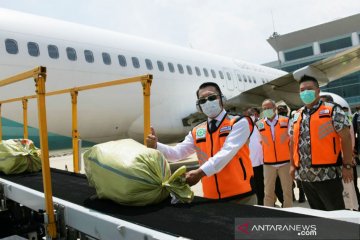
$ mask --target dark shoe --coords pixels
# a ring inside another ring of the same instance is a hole
[[[303,192],[300,192],[299,194],[299,198],[298,202],[301,203],[305,202],[306,201],[305,196]]]

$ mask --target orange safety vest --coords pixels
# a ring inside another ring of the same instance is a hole
[[[253,171],[251,161],[249,155],[249,148],[246,142],[239,150],[226,166],[219,172],[211,176],[205,176],[201,179],[204,195],[205,198],[218,199],[225,198],[243,194],[246,196],[252,194],[252,188],[250,184],[250,180],[253,176]],[[234,124],[242,118],[238,116],[230,116],[226,114],[214,133],[209,133],[209,127],[207,121],[200,124],[192,130],[192,134],[197,155],[200,165],[204,164],[209,158],[214,156],[222,147]],[[253,129],[253,124],[250,118],[247,117],[251,132]]]
[[[330,166],[341,165],[342,159],[341,153],[340,138],[333,126],[332,118],[332,114],[334,105],[330,103],[324,103],[313,113],[310,116],[310,139],[311,161],[311,166],[320,167],[326,167]],[[300,109],[294,116],[293,136],[294,146],[293,158],[295,167],[299,167],[300,158],[299,153],[300,126],[302,119],[302,113],[303,109]]]
[[[274,127],[274,141],[273,139],[271,130],[271,126],[263,119],[257,122],[257,126],[261,135],[262,139],[262,143],[264,159],[264,164],[270,164],[268,165],[290,162],[290,157],[289,140],[288,129],[289,119],[283,116],[279,116],[278,120]]]

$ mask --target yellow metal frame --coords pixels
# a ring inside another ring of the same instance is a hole
[[[152,75],[141,75],[143,76],[134,77],[123,79],[111,81],[71,88],[48,92],[44,95],[49,96],[59,95],[61,94],[70,93],[71,97],[72,107],[72,133],[73,155],[73,166],[74,172],[79,173],[79,133],[78,128],[77,105],[77,101],[78,93],[82,91],[117,85],[139,82],[141,83],[143,90],[143,99],[144,121],[144,145],[146,145],[146,138],[150,131],[150,106],[151,84],[153,79]],[[24,107],[24,102],[30,99],[36,98],[38,95],[32,95],[0,101],[0,105],[6,103],[20,101],[22,101]],[[24,139],[25,137],[25,125],[27,127],[27,112],[25,116],[25,106],[24,109]],[[1,108],[0,110],[0,118],[1,116]],[[1,124],[0,126],[0,134],[1,132]]]
[[[56,238],[57,234],[53,205],[51,181],[48,148],[48,140],[47,125],[46,114],[45,93],[46,67],[37,67],[32,70],[22,73],[0,81],[0,87],[8,85],[17,82],[25,80],[29,78],[34,78],[35,82],[37,103],[38,107],[39,130],[40,140],[41,156],[42,164],[42,168],[43,184],[45,199],[47,226],[47,234],[52,238]],[[27,98],[22,98],[21,100],[23,103],[25,124],[27,125]],[[25,131],[24,127],[24,136],[27,135],[27,126]]]
[[[40,142],[42,165],[43,184],[45,197],[45,201],[47,216],[47,234],[52,238],[56,238],[56,226],[53,206],[49,158],[48,145],[48,138],[45,101],[45,96],[60,95],[58,94],[70,93],[72,102],[72,127],[73,149],[73,156],[74,172],[79,172],[79,140],[77,109],[77,102],[78,92],[81,91],[117,85],[137,82],[141,82],[143,88],[144,128],[144,145],[146,145],[146,138],[150,131],[150,95],[151,91],[152,75],[146,75],[124,79],[88,85],[55,91],[46,93],[45,89],[46,73],[46,68],[41,66],[31,70],[0,81],[0,87],[24,80],[33,77],[35,81],[36,91],[36,95],[34,95],[0,101],[0,141],[2,138],[1,110],[2,104],[12,102],[21,101],[23,105],[24,138],[28,138],[27,105],[29,99],[37,98]]]

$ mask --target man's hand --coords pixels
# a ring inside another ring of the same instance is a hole
[[[290,165],[290,172],[289,170],[290,175],[294,181],[295,178],[295,169],[296,171],[295,165],[294,167],[291,163]]]
[[[157,137],[155,133],[155,131],[153,127],[151,127],[151,133],[147,136],[146,140],[146,144],[148,148],[152,148],[156,149],[157,147],[158,138]]]
[[[342,177],[344,182],[347,183],[351,183],[349,182],[353,181],[353,170],[352,168],[348,169],[344,167],[342,169]]]
[[[199,182],[202,177],[207,175],[199,168],[198,169],[189,171],[185,174],[186,184],[187,182],[190,186],[194,185]]]

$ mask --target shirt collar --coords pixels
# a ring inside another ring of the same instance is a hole
[[[270,119],[266,118],[264,119],[269,123],[273,123],[278,121],[278,114],[275,114],[275,116],[273,120],[271,121]]]

